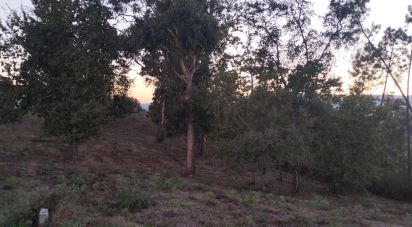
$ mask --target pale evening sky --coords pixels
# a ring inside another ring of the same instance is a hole
[[[408,5],[412,5],[412,0],[370,0],[369,7],[370,5],[370,14],[365,24],[369,26],[372,22],[376,24],[381,24],[383,28],[390,26],[397,28],[398,27],[403,27],[405,23],[404,23]],[[337,53],[336,65],[334,68],[333,73],[342,77],[346,88],[350,82],[348,74],[348,71],[351,67],[351,56],[356,52],[356,47],[348,50],[342,50]],[[133,69],[129,74],[134,80],[134,84],[130,94],[138,99],[142,103],[150,103],[152,98],[153,88],[151,87],[147,87],[143,78]],[[0,19],[5,19],[9,13],[11,9],[16,9],[22,6],[27,9],[30,8],[30,0],[0,0]],[[311,0],[315,5],[315,12],[321,16],[326,11],[329,0]],[[394,87],[392,81],[389,84],[389,92],[393,92],[398,93]],[[382,87],[377,87],[371,92],[375,94],[380,94],[382,90]],[[402,82],[403,87],[407,87],[404,79]]]

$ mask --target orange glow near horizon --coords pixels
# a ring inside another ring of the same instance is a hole
[[[139,102],[143,104],[150,103],[152,102],[153,92],[154,94],[154,89],[153,85],[149,85],[146,83],[144,78],[135,71],[130,71],[128,75],[130,77],[129,78],[133,79],[133,83],[128,94],[135,98],[139,100]]]

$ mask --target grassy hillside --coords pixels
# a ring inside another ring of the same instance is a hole
[[[258,190],[260,186],[251,184],[251,173],[238,174],[212,158],[204,158],[197,163],[197,175],[188,177],[183,176],[184,162],[184,138],[169,139],[159,145],[154,139],[156,128],[144,115],[136,114],[117,120],[105,128],[101,137],[83,144],[80,149],[80,156],[78,160],[68,160],[68,147],[60,140],[41,136],[41,125],[38,119],[31,117],[18,124],[0,126],[0,226],[30,226],[36,222],[37,213],[41,207],[50,207],[52,226],[254,226],[410,226],[412,222],[412,204],[398,202],[376,197],[372,195],[342,195],[338,196],[328,193],[321,184],[306,179],[302,193],[298,194],[290,194],[290,177],[286,176],[283,182],[278,181],[277,176],[268,176],[268,188],[265,192]]]

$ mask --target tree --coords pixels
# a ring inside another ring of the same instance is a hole
[[[355,83],[354,91],[359,94],[372,85],[382,81],[382,73],[386,73],[384,84],[384,90],[382,94],[381,102],[380,106],[382,107],[384,100],[388,78],[390,76],[394,82],[402,96],[405,102],[406,109],[407,115],[406,113],[405,125],[410,125],[409,115],[412,110],[410,105],[409,92],[409,80],[412,61],[412,52],[409,54],[408,48],[412,42],[412,37],[407,33],[406,29],[400,28],[396,29],[389,27],[386,29],[383,36],[376,46],[372,41],[369,34],[361,27],[363,33],[367,40],[367,42],[363,49],[359,50],[354,60],[354,68],[352,75],[356,78]],[[412,174],[410,147],[410,127],[406,127],[407,154],[408,180],[412,181],[411,172]],[[407,75],[407,86],[406,97],[404,92],[401,88],[398,82],[406,73]]]
[[[19,22],[17,13],[15,12],[9,16],[5,24],[0,23],[0,103],[2,104],[0,107],[0,123],[8,123],[18,121],[24,115],[27,110],[27,105],[26,100],[22,91],[22,87],[18,80],[19,70],[21,63],[20,59],[24,58],[24,51],[20,46],[16,45],[19,30]]]
[[[235,60],[233,65],[245,80],[245,85],[239,88],[254,101],[254,92],[259,92],[265,96],[274,98],[272,105],[277,105],[286,112],[261,107],[259,111],[267,111],[267,113],[260,113],[259,117],[255,116],[243,116],[243,122],[251,122],[262,127],[251,129],[262,133],[266,131],[281,131],[283,136],[282,142],[290,153],[284,156],[289,163],[294,167],[294,178],[293,191],[298,191],[301,183],[300,176],[301,168],[308,161],[316,133],[313,129],[323,111],[322,104],[323,100],[331,96],[332,92],[340,89],[340,81],[330,73],[333,62],[333,50],[355,43],[360,37],[360,28],[358,24],[364,19],[364,15],[367,11],[366,5],[367,1],[330,1],[329,10],[324,18],[324,30],[315,30],[311,25],[311,20],[314,15],[309,1],[299,0],[289,2],[267,1],[254,1],[241,4],[244,13],[235,27],[245,35],[247,39],[242,47],[244,51]],[[289,122],[285,130],[280,129],[284,124],[279,125],[266,123],[263,119],[277,119],[278,113],[283,115],[282,122]],[[287,103],[273,97],[286,97]],[[245,131],[238,130],[239,133],[233,136],[241,134]]]
[[[186,109],[186,118],[187,152],[186,171],[189,175],[194,173],[194,154],[195,134],[192,97],[193,95],[193,80],[195,73],[202,61],[202,57],[213,52],[217,45],[219,40],[219,26],[216,20],[212,14],[208,12],[208,1],[186,0],[165,0],[163,1],[157,1],[151,5],[151,10],[146,12],[145,16],[141,19],[137,18],[135,23],[131,29],[137,37],[142,37],[140,44],[144,51],[152,56],[156,56],[159,62],[164,63],[168,69],[168,78],[172,80],[182,81],[185,87],[180,99],[185,103]]]
[[[121,61],[113,64],[119,57],[117,44],[117,30],[108,22],[112,17],[111,11],[99,0],[84,1],[62,0],[33,0],[34,9],[32,14],[24,12],[20,18],[15,14],[12,20],[17,21],[19,30],[14,38],[15,44],[25,51],[16,81],[23,89],[24,96],[31,110],[44,118],[44,128],[47,134],[55,136],[63,136],[69,143],[73,154],[77,154],[78,144],[85,139],[98,135],[100,126],[105,122],[108,113],[111,96],[127,89],[129,83],[124,74],[125,68]]]

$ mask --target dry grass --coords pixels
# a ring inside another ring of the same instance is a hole
[[[154,143],[155,127],[142,115],[134,115],[123,119],[119,119],[106,127],[98,140],[91,140],[81,146],[81,157],[77,163],[66,158],[67,146],[58,139],[41,137],[41,126],[38,119],[30,118],[18,124],[0,126],[0,226],[29,226],[36,221],[36,215],[40,207],[50,207],[52,226],[260,226],[410,226],[412,222],[412,205],[380,198],[369,195],[354,195],[336,196],[325,193],[321,185],[311,182],[306,182],[303,193],[295,195],[290,193],[288,178],[282,183],[278,182],[275,175],[269,176],[268,190],[263,192],[250,183],[251,176],[240,175],[212,159],[198,160],[196,176],[186,177],[182,174],[184,163],[184,141],[180,138],[167,139],[163,144]]]

